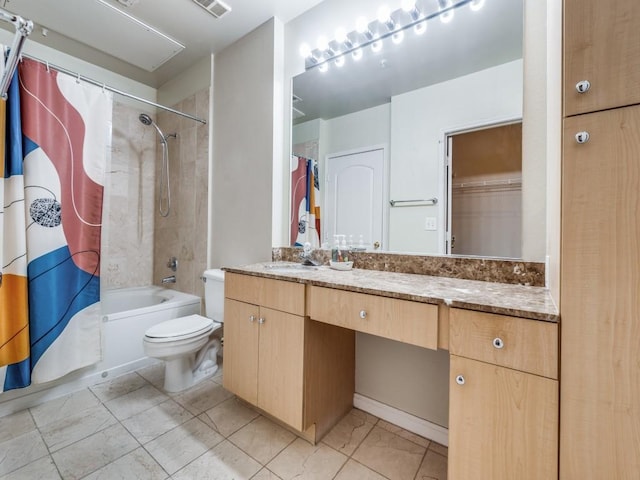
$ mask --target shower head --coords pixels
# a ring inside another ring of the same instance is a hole
[[[139,119],[143,124],[148,126],[154,123],[153,122],[153,121],[149,115],[143,113],[139,115]]]
[[[139,116],[139,118],[140,122],[147,126],[153,126],[157,131],[160,136],[161,140],[161,144],[162,143],[166,145],[166,140],[167,138],[149,115],[142,113]]]

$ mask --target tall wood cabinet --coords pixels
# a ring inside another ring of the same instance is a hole
[[[564,24],[564,113],[562,187],[561,305],[560,478],[564,480],[583,479],[637,479],[640,475],[640,104],[640,2],[633,0],[598,1],[594,0],[565,0]],[[589,81],[590,89],[577,93],[576,82]]]
[[[557,324],[452,308],[450,314],[450,381],[448,477],[453,480],[557,480],[558,434]]]

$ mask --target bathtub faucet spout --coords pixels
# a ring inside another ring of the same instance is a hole
[[[173,276],[166,277],[161,280],[162,284],[172,283],[176,283],[176,277],[175,275],[171,275]]]

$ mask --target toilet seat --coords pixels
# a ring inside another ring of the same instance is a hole
[[[165,343],[188,339],[209,334],[214,330],[214,322],[209,318],[196,314],[165,321],[151,327],[145,333],[145,341],[153,343]]]

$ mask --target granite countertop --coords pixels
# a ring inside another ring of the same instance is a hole
[[[559,322],[559,313],[547,288],[433,276],[359,269],[344,271],[331,270],[328,266],[312,267],[302,267],[298,264],[286,262],[267,262],[237,267],[225,267],[224,271],[282,280],[350,291],[434,304],[443,304],[454,307],[552,322]]]

